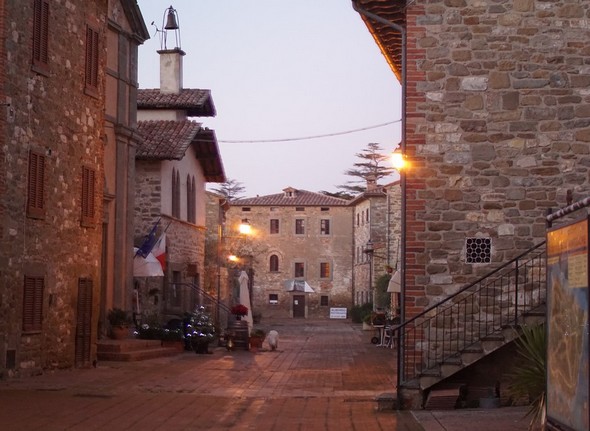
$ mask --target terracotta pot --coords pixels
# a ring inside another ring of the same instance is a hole
[[[129,334],[129,328],[126,326],[114,326],[112,327],[111,328],[111,338],[116,340],[120,340],[128,338]]]

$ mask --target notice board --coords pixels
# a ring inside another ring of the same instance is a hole
[[[590,429],[589,402],[589,386],[590,382],[589,365],[588,317],[589,303],[588,286],[589,222],[588,218],[549,230],[547,234],[547,304],[548,340],[547,363],[547,424],[574,431],[586,431]]]

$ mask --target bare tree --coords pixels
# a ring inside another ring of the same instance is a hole
[[[241,184],[244,184],[235,180],[229,178],[217,188],[212,188],[212,190],[218,193],[223,196],[229,201],[242,198],[245,191],[245,187]]]
[[[379,180],[392,174],[394,169],[386,165],[389,158],[384,152],[378,143],[369,143],[366,148],[356,155],[361,161],[354,163],[353,168],[349,169],[343,173],[356,179],[349,181],[345,184],[337,186],[337,188],[349,193],[356,194],[366,191],[368,181],[374,181],[376,185]]]

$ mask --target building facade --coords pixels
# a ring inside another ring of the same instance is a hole
[[[550,208],[556,209],[565,205],[569,195],[575,201],[586,196],[590,188],[588,161],[590,150],[587,88],[590,82],[588,53],[583,49],[590,30],[584,23],[590,8],[590,4],[562,1],[550,2],[526,0],[503,3],[483,1],[469,8],[466,2],[371,0],[356,0],[354,4],[403,86],[404,138],[403,149],[410,166],[406,173],[404,190],[406,201],[406,315],[410,317],[542,241],[546,234],[545,216]]]
[[[346,200],[288,187],[278,194],[233,200],[227,214],[226,228],[228,239],[228,252],[240,255],[242,269],[252,268],[251,293],[253,313],[260,313],[263,317],[292,317],[296,318],[329,317],[330,308],[349,308],[352,304],[352,217],[353,211]],[[238,224],[248,221],[252,229],[252,239],[241,242],[232,251],[232,239],[236,234]]]
[[[201,302],[205,263],[206,213],[207,199],[205,188],[206,182],[225,182],[225,176],[214,131],[203,127],[200,123],[188,117],[210,117],[216,114],[209,90],[183,89],[182,74],[182,59],[185,54],[180,48],[159,50],[161,64],[159,89],[139,89],[138,94],[138,128],[144,140],[137,148],[135,169],[136,177],[135,245],[139,247],[154,226],[157,238],[165,234],[166,242],[164,277],[135,277],[135,287],[138,301],[134,312],[145,315],[147,313],[158,314],[165,320],[166,316],[182,316],[184,312],[190,312],[196,304]]]
[[[134,39],[127,44],[130,54],[145,35],[141,15],[134,1],[75,1],[67,3],[32,0],[28,1],[3,1],[0,5],[0,80],[2,111],[0,118],[1,159],[0,194],[0,228],[2,280],[0,291],[0,374],[30,373],[41,368],[87,366],[94,360],[104,276],[103,265],[103,235],[104,207],[107,172],[117,174],[112,158],[106,156],[105,114],[107,70],[107,46],[112,39],[112,27],[117,25],[119,33]],[[131,68],[128,77],[131,84],[135,70]]]

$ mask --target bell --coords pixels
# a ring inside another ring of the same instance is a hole
[[[171,5],[168,10],[167,20],[166,22],[165,29],[168,30],[178,30],[179,28],[176,18],[175,11]]]

